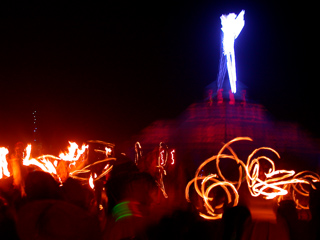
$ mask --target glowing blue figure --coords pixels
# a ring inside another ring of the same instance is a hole
[[[245,23],[244,18],[245,11],[243,9],[238,15],[231,13],[227,15],[223,15],[220,17],[221,21],[222,28],[221,29],[223,33],[222,41],[223,47],[223,54],[225,57],[223,60],[221,56],[220,65],[218,80],[218,89],[222,88],[222,84],[224,79],[226,69],[225,66],[225,60],[226,58],[226,63],[228,71],[229,79],[232,93],[236,93],[236,68],[235,61],[234,42],[240,33],[243,28]]]

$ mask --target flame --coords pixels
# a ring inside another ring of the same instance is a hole
[[[32,165],[34,165],[40,168],[42,171],[47,172],[51,174],[57,174],[56,169],[52,162],[46,158],[51,157],[56,158],[55,156],[49,155],[44,155],[37,158],[30,158],[31,156],[31,144],[28,144],[26,148],[26,155],[24,159],[23,160],[23,165],[27,166]]]
[[[273,152],[279,159],[280,156],[274,149],[266,147],[257,148],[248,156],[246,164],[240,160],[230,146],[233,143],[241,140],[252,141],[252,139],[247,137],[240,137],[232,140],[223,146],[217,155],[213,156],[202,163],[197,170],[195,176],[187,185],[185,191],[185,198],[190,202],[189,192],[191,184],[193,184],[196,192],[204,202],[205,213],[201,212],[198,214],[205,219],[217,219],[222,218],[221,210],[225,203],[224,202],[214,201],[215,200],[210,193],[213,189],[219,186],[223,189],[227,198],[227,204],[237,205],[239,198],[238,190],[242,182],[242,174],[245,173],[245,177],[249,191],[254,198],[261,195],[268,199],[278,198],[278,202],[282,200],[285,195],[290,194],[295,202],[297,208],[306,209],[310,207],[299,202],[299,196],[309,197],[309,191],[302,185],[311,185],[312,189],[316,187],[311,183],[320,181],[320,176],[313,172],[305,171],[295,174],[294,170],[276,170],[274,162],[269,158],[265,156],[252,157],[261,150],[267,150]],[[231,181],[225,178],[221,171],[219,164],[221,159],[230,159],[235,161],[239,165],[238,170],[238,181]],[[216,161],[216,167],[217,173],[206,176],[200,176],[204,168],[212,161]],[[265,161],[271,166],[267,173],[262,173],[260,162]],[[232,154],[223,154],[226,148]],[[198,182],[201,182],[200,187]]]
[[[9,152],[7,148],[3,147],[1,147],[0,150],[0,179],[3,178],[3,174],[4,175],[8,177],[10,176],[10,174],[8,170],[8,164],[6,158],[6,156]]]
[[[88,148],[88,145],[83,144],[80,150],[77,144],[73,142],[69,142],[68,152],[63,153],[63,152],[59,154],[59,157],[52,155],[44,155],[34,158],[31,157],[31,151],[32,147],[31,144],[28,144],[25,150],[25,155],[21,162],[25,166],[29,166],[33,165],[36,166],[43,171],[48,173],[52,175],[60,184],[61,187],[63,183],[68,177],[71,177],[83,181],[89,181],[91,188],[94,188],[94,181],[106,176],[113,168],[113,164],[109,164],[109,161],[114,161],[117,159],[108,157],[112,150],[112,148],[105,148],[107,158],[93,163],[85,166],[87,160],[83,156],[85,152]],[[8,163],[6,157],[9,151],[6,148],[2,147],[0,149],[0,180],[4,176],[10,176],[10,172],[8,170]],[[90,167],[97,164],[105,164],[104,168],[99,176],[95,173],[92,178],[92,172],[89,179],[88,177],[82,177],[77,174],[90,173]]]
[[[84,153],[87,148],[88,150],[88,145],[83,144],[80,150],[78,147],[78,144],[74,143],[76,142],[71,142],[69,141],[70,146],[68,148],[68,153],[61,153],[59,154],[59,158],[65,161],[75,161],[79,160],[80,156]]]
[[[68,148],[68,152],[66,153],[61,153],[60,152],[59,157],[57,157],[53,155],[43,155],[36,158],[31,158],[31,151],[32,147],[31,144],[28,144],[25,150],[26,150],[26,154],[23,160],[23,165],[27,166],[34,165],[40,168],[42,171],[47,172],[53,175],[57,175],[57,171],[58,161],[64,161],[71,162],[70,166],[74,166],[76,163],[80,158],[88,147],[88,145],[83,144],[80,150],[75,142],[69,142],[70,146]],[[57,177],[61,179],[59,175]]]

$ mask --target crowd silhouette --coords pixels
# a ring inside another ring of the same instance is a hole
[[[262,205],[274,213],[275,219],[254,218],[249,208],[250,201],[246,203],[244,198],[237,207],[225,208],[222,219],[211,221],[206,220],[200,217],[196,206],[189,203],[185,200],[184,191],[186,185],[191,176],[187,176],[184,170],[183,160],[177,161],[174,166],[169,165],[159,170],[159,148],[135,160],[119,153],[114,153],[113,170],[97,181],[93,190],[88,183],[69,177],[62,183],[58,181],[51,175],[31,166],[24,166],[20,162],[24,144],[18,143],[10,157],[9,168],[12,173],[10,177],[0,179],[0,239],[25,240],[60,240],[81,239],[114,240],[139,239],[143,240],[154,239],[261,239],[319,239],[319,212],[320,188],[319,183],[315,183],[317,189],[310,189],[310,210],[296,210],[294,202],[290,199],[286,199],[277,204],[264,204],[265,199],[260,199]],[[162,173],[164,189],[159,180]]]

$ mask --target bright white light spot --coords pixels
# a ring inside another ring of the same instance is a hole
[[[223,47],[223,53],[226,57],[227,61],[227,66],[230,84],[232,93],[236,93],[236,70],[235,61],[234,42],[236,38],[237,38],[245,24],[244,17],[245,11],[243,10],[239,13],[238,17],[235,13],[231,13],[227,15],[223,15],[220,17],[221,21],[222,28],[221,29],[223,32],[223,41],[222,39]]]

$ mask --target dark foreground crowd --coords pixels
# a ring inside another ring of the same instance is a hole
[[[89,184],[69,177],[62,185],[49,174],[35,169],[29,169],[24,178],[24,193],[21,195],[21,189],[14,187],[12,177],[0,179],[0,239],[25,240],[89,240],[164,239],[286,239],[320,239],[319,202],[319,191],[312,190],[310,196],[310,210],[307,217],[301,217],[293,202],[289,200],[281,202],[276,211],[276,221],[253,220],[249,209],[242,205],[225,210],[223,218],[219,220],[209,221],[200,217],[195,207],[184,199],[182,186],[185,185],[185,179],[176,172],[173,172],[164,179],[168,198],[165,198],[153,174],[139,169],[131,159],[122,155],[117,157],[112,170],[108,176],[102,180],[95,182],[95,189],[90,188]]]

